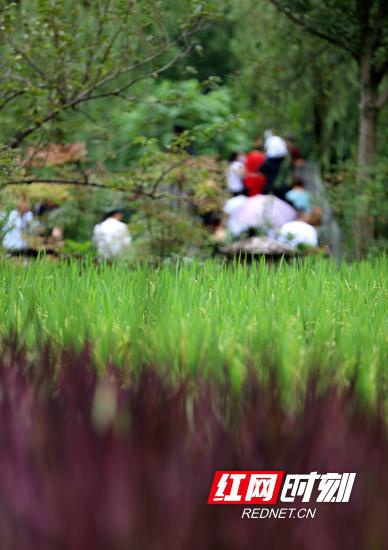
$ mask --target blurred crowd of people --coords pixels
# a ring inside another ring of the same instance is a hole
[[[254,149],[246,154],[236,152],[231,155],[226,177],[229,196],[224,205],[223,212],[211,212],[202,217],[203,223],[211,229],[214,240],[239,239],[259,234],[263,234],[293,248],[305,245],[314,247],[318,245],[318,234],[316,228],[321,222],[321,214],[319,208],[313,208],[310,193],[306,190],[302,176],[304,161],[300,150],[291,136],[283,138],[267,130],[264,134],[264,142],[257,141]],[[30,234],[42,234],[46,231],[45,242],[59,242],[64,238],[60,227],[51,227],[49,236],[42,222],[45,215],[59,207],[51,200],[37,204],[32,210],[27,200],[23,199],[18,202],[15,208],[2,220],[3,244],[4,249],[12,254],[36,255],[36,251],[30,246],[26,236]],[[122,221],[123,215],[121,210],[115,209],[105,215],[103,221],[94,227],[92,240],[99,257],[104,260],[115,260],[125,255],[132,242],[127,225]]]
[[[231,197],[225,202],[224,211],[226,218],[226,228],[233,237],[238,237],[260,233],[276,239],[292,248],[296,248],[302,245],[314,247],[318,246],[318,233],[316,228],[321,222],[321,213],[318,207],[313,208],[310,193],[306,190],[301,169],[305,163],[300,150],[292,136],[282,138],[267,130],[264,134],[264,141],[257,140],[255,149],[246,154],[234,152],[230,157],[227,173],[227,187]]]
[[[233,195],[245,194],[250,197],[260,194],[267,194],[272,193],[283,199],[286,192],[285,178],[290,169],[295,173],[305,162],[293,136],[289,136],[284,139],[267,130],[264,135],[264,141],[258,139],[255,144],[255,149],[246,154],[234,152],[230,155],[230,162],[227,175],[227,183],[229,192]]]

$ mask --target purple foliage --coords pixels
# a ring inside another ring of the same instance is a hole
[[[119,370],[109,367],[104,378],[97,378],[88,347],[82,354],[63,352],[59,371],[48,347],[42,354],[39,365],[30,363],[26,351],[18,350],[16,339],[4,343],[0,369],[0,549],[5,550],[165,550],[224,550],[296,548],[314,550],[388,548],[388,488],[386,427],[376,414],[368,417],[359,407],[352,392],[341,393],[333,388],[319,394],[313,381],[308,389],[303,410],[298,414],[290,414],[275,400],[276,386],[265,390],[251,377],[238,404],[226,388],[211,387],[198,380],[172,387],[151,369],[144,370],[137,379],[123,387]],[[207,506],[206,501],[215,469],[283,469],[290,473],[355,471],[358,475],[350,503],[320,505],[315,520],[242,520],[240,506]]]

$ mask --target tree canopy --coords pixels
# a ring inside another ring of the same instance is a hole
[[[341,48],[350,54],[357,62],[359,70],[360,107],[358,161],[360,165],[367,165],[372,163],[375,157],[377,124],[378,113],[388,100],[388,86],[381,85],[388,71],[388,0],[329,0],[323,3],[316,0],[270,0],[272,4],[282,12],[293,22],[306,31],[329,43]]]
[[[143,0],[139,2],[127,2],[120,0],[99,0],[95,2],[52,1],[46,0],[24,0],[7,3],[2,9],[0,15],[1,78],[0,99],[0,110],[3,116],[3,132],[8,145],[15,148],[39,129],[60,131],[61,124],[68,113],[82,110],[86,104],[99,99],[117,97],[125,101],[133,99],[131,92],[134,84],[149,78],[156,79],[195,46],[194,35],[204,27],[215,11],[211,2],[186,1],[181,4],[156,0]]]

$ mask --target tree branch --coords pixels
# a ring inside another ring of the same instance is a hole
[[[20,90],[10,94],[3,99],[0,103],[0,112],[3,108],[4,109],[5,106],[16,98],[26,93],[25,90]]]
[[[385,89],[387,90],[381,92],[379,95],[377,100],[376,103],[377,108],[380,109],[388,102],[388,89]]]
[[[327,33],[319,29],[314,26],[302,16],[299,16],[292,12],[292,8],[284,4],[279,0],[269,0],[276,8],[287,16],[291,21],[310,33],[320,38],[325,40],[330,43],[348,51],[351,55],[356,56],[356,52],[351,48],[347,42],[340,40],[338,36]]]
[[[175,45],[198,31],[201,27],[202,21],[198,21],[190,30],[186,30],[182,33],[174,40],[157,52],[155,52],[139,62],[134,64],[129,67],[115,71],[98,82],[92,83],[88,88],[69,100],[53,109],[45,116],[40,120],[34,124],[17,132],[8,144],[9,148],[16,148],[30,135],[39,129],[48,122],[56,118],[62,113],[82,103],[98,99],[109,97],[121,97],[125,91],[139,81],[143,80],[164,72],[177,62],[178,60],[189,52],[193,45],[189,44],[183,52],[179,50],[175,56],[158,69],[152,69],[144,74],[131,80],[123,86],[115,90],[98,93],[94,93],[119,77],[139,69],[155,61],[161,57],[170,49]]]
[[[356,10],[362,31],[362,40],[364,40],[368,32],[369,27],[369,23],[370,7],[368,0],[356,0],[355,5],[356,3]]]
[[[381,34],[384,27],[384,24],[388,24],[387,18],[388,8],[388,0],[380,0],[379,5],[374,18],[372,26],[372,44],[374,49],[380,46],[381,39]]]
[[[381,83],[384,78],[388,73],[388,58],[386,58],[383,63],[383,64],[376,68],[375,69],[375,73],[377,77],[378,82]]]
[[[19,48],[10,40],[10,43],[14,51],[21,56],[32,69],[40,76],[46,81],[51,82],[44,71],[31,59],[25,51]]]
[[[106,21],[106,17],[110,6],[110,0],[106,0],[103,9],[102,13],[100,15],[94,41],[89,46],[87,56],[85,63],[85,68],[84,75],[82,81],[84,85],[89,79],[89,70],[91,65],[93,61],[97,56],[98,48],[104,29]]]
[[[149,192],[149,196],[154,196],[157,190],[159,185],[163,182],[164,177],[167,175],[177,168],[186,163],[187,159],[186,157],[181,158],[181,159],[164,170],[162,172],[155,180],[152,187],[151,191]]]
[[[275,91],[275,93],[279,93],[286,89],[286,90],[293,84],[299,80],[305,73],[310,64],[317,60],[321,55],[327,51],[328,47],[327,45],[324,45],[319,48],[313,52],[311,54],[308,58],[303,61],[291,77],[281,82]]]
[[[112,189],[111,187],[101,183],[97,182],[91,182],[84,179],[76,179],[54,178],[46,178],[33,177],[24,179],[16,180],[9,180],[4,183],[5,186],[16,185],[28,185],[36,183],[44,183],[58,185],[62,185],[66,184],[102,188],[108,188]]]
[[[59,114],[65,110],[69,106],[65,106],[60,110],[56,109],[56,110],[49,113],[42,119],[34,124],[34,125],[27,128],[21,130],[16,133],[8,145],[9,148],[17,148],[21,144],[24,139],[34,132],[40,128],[47,122],[56,118]]]
[[[29,185],[40,183],[52,185],[71,185],[85,188],[104,189],[108,189],[112,191],[116,191],[130,194],[130,197],[134,200],[141,197],[156,198],[150,193],[145,191],[139,187],[137,187],[130,189],[119,187],[113,187],[99,182],[89,181],[86,179],[76,179],[54,178],[34,178],[30,178],[15,180],[8,180],[0,184],[0,186]]]
[[[157,199],[170,195],[167,193],[156,195],[157,188],[163,180],[166,175],[185,162],[186,158],[180,162],[173,165],[164,171],[154,182],[153,186],[150,191],[147,191],[138,186],[131,189],[120,187],[113,187],[100,182],[92,181],[92,182],[87,179],[45,178],[34,177],[22,179],[10,180],[3,182],[0,186],[29,185],[40,183],[52,185],[73,185],[86,188],[108,189],[112,191],[117,191],[130,194],[133,199],[142,197],[152,199]]]

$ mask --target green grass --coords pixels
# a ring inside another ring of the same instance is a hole
[[[303,386],[310,369],[318,367],[329,381],[332,377],[346,386],[358,372],[358,388],[367,401],[374,402],[378,393],[384,392],[386,381],[384,370],[388,364],[387,319],[385,308],[387,264],[385,257],[372,262],[339,266],[329,261],[309,259],[298,265],[267,266],[263,263],[250,266],[225,266],[214,262],[162,267],[154,270],[141,265],[131,270],[122,265],[81,267],[79,263],[57,264],[40,260],[27,266],[4,261],[0,262],[0,333],[5,336],[15,329],[21,341],[27,344],[32,354],[44,341],[51,340],[60,348],[71,345],[80,348],[89,340],[93,345],[93,351],[100,367],[111,361],[130,369],[136,369],[145,364],[152,364],[176,376],[199,370],[218,378],[227,373],[235,387],[239,387],[250,367],[256,369],[265,382],[271,365],[279,372],[284,394],[292,400]]]

